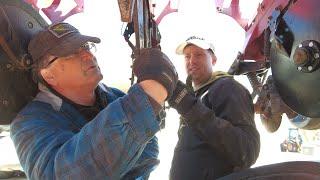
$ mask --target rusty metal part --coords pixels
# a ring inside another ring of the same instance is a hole
[[[248,61],[243,59],[243,54],[239,52],[236,58],[233,63],[230,67],[228,71],[228,74],[235,75],[244,75],[251,72],[257,72],[255,73],[260,74],[262,73],[270,67],[269,62],[267,61],[252,61],[248,60]]]
[[[132,20],[133,6],[134,8],[136,0],[118,0],[119,10],[120,8],[121,21],[126,22],[131,22]]]
[[[123,14],[129,13],[128,9],[132,7],[132,12],[130,9],[130,16],[131,20],[128,23],[123,35],[126,41],[132,50],[132,54],[131,57],[133,62],[140,52],[140,49],[153,47],[154,48],[160,48],[160,42],[161,36],[157,24],[154,20],[153,15],[150,11],[149,0],[133,0],[129,3],[128,1],[124,1],[118,0],[120,11],[124,11]],[[134,75],[132,71],[130,78],[131,84],[132,86],[134,83]],[[133,33],[135,34],[135,45],[130,40],[130,38]],[[127,16],[129,15],[124,15]]]
[[[320,43],[316,41],[312,40],[306,40],[297,46],[293,54],[293,58],[292,60],[296,67],[298,71],[300,71],[306,73],[310,73],[318,69],[319,68],[320,60]]]
[[[256,72],[251,72],[247,74],[247,76],[251,85],[253,89],[253,92],[251,94],[252,98],[255,98],[256,95],[260,93],[258,92],[261,92],[262,84],[259,80],[257,76]]]
[[[262,86],[261,91],[257,100],[255,104],[255,113],[260,114],[261,119],[263,124],[267,130],[267,131],[271,132],[275,132],[280,126],[282,118],[282,116],[285,112],[289,118],[292,117],[296,116],[297,114],[290,109],[282,100],[275,87],[271,76],[269,76],[266,83]]]

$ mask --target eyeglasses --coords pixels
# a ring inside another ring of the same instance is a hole
[[[53,59],[49,60],[46,66],[46,67],[50,66],[53,62],[57,60],[59,57],[54,57]]]
[[[86,43],[81,46],[80,47],[80,51],[81,49],[87,51],[91,53],[95,53],[97,50],[95,43],[91,42],[88,42]],[[57,60],[60,57],[55,56],[57,57],[55,57],[50,60],[48,60],[48,62],[46,66],[46,67],[50,66],[53,62]],[[77,54],[73,54],[66,57],[64,57],[62,58],[69,59],[75,56]],[[79,50],[78,54],[80,52]]]
[[[92,53],[96,53],[97,49],[95,43],[91,42],[86,42],[88,43],[83,44],[80,48],[87,51]]]

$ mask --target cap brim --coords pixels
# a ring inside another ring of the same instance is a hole
[[[183,53],[184,48],[189,44],[186,42],[184,42],[179,45],[178,46],[176,49],[176,54],[180,55],[184,54]]]
[[[48,54],[59,57],[64,57],[70,55],[74,53],[84,44],[88,42],[100,43],[101,41],[99,38],[90,36],[86,36],[78,33],[73,35],[72,35],[64,40],[60,44],[53,48],[48,51]]]

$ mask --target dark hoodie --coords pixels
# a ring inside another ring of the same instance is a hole
[[[252,99],[248,90],[232,78],[232,76],[219,72],[213,74],[213,77],[205,84],[195,89],[196,96],[201,99],[201,102],[207,107],[211,109],[215,112],[215,117],[201,118],[206,120],[199,121],[191,125],[187,125],[182,119],[180,124],[179,133],[179,139],[174,154],[170,175],[170,180],[194,180],[215,179],[226,175],[238,170],[250,167],[255,162],[258,157],[260,149],[260,137],[255,125],[254,118],[254,109]]]

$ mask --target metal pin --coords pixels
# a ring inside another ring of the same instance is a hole
[[[7,69],[9,69],[13,66],[10,64],[8,64],[6,65]]]
[[[8,100],[3,100],[2,104],[3,102],[3,105],[7,106],[8,104]]]
[[[313,47],[314,44],[312,43],[314,42],[310,42],[309,45],[309,47]]]
[[[28,58],[28,60],[26,60],[26,64],[29,65],[31,64],[31,62]]]
[[[27,25],[29,29],[32,29],[33,27],[33,23],[32,22],[28,22]]]

